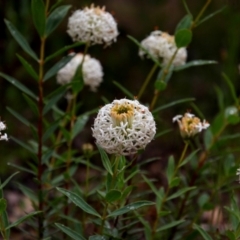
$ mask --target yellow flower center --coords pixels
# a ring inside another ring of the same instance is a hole
[[[125,123],[128,122],[128,125],[126,126],[131,127],[132,125],[132,120],[134,113],[134,108],[132,104],[128,103],[124,103],[122,104],[115,104],[112,108],[110,113],[113,121],[114,126],[120,126],[121,122]]]
[[[165,32],[164,31],[161,35],[162,37],[166,39],[169,43],[174,43],[175,42],[174,37],[175,36],[172,36]]]
[[[182,119],[181,122],[182,129],[181,130],[185,132],[188,135],[195,135],[197,132],[197,128],[196,128],[199,124],[200,123],[201,123],[200,119],[196,117],[190,117],[185,115]]]

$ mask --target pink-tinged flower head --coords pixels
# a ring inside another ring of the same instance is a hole
[[[184,116],[180,115],[178,115],[173,118],[173,122],[177,121],[180,129],[180,133],[181,135],[184,139],[193,137],[194,136],[198,133],[205,129],[206,129],[211,125],[205,120],[202,121],[198,118],[194,116],[196,115],[187,112],[187,113],[184,114]]]

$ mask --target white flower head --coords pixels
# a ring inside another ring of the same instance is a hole
[[[156,132],[156,128],[154,119],[151,113],[147,107],[141,104],[136,100],[120,99],[122,100],[115,100],[110,104],[106,105],[100,109],[96,119],[95,118],[93,129],[92,127],[93,135],[96,139],[96,144],[100,145],[104,150],[111,154],[124,155],[130,155],[135,153],[139,150],[145,148],[148,143],[152,140]]]
[[[180,115],[178,115],[173,118],[173,122],[177,121],[180,129],[180,133],[181,135],[184,139],[193,137],[194,136],[198,133],[205,129],[206,129],[211,125],[205,120],[203,120],[203,122],[193,114],[187,112],[187,113],[184,114],[184,116]]]
[[[57,82],[62,85],[70,83],[75,74],[76,71],[78,67],[82,64],[82,71],[84,84],[90,86],[91,91],[95,91],[102,81],[103,76],[103,72],[102,67],[100,63],[97,59],[93,58],[92,58],[88,55],[84,55],[80,53],[78,53],[61,69],[58,71],[57,76]]]
[[[142,47],[146,49],[154,58],[162,60],[162,64],[165,66],[167,65],[177,49],[175,42],[174,36],[169,35],[168,33],[157,30],[155,31],[154,31],[146,38],[141,42]],[[175,66],[180,66],[185,64],[187,56],[187,53],[186,48],[182,48],[178,49],[177,53],[172,63]],[[141,49],[140,48],[139,53],[140,57],[145,57],[143,56],[147,53]]]
[[[116,37],[118,36],[117,24],[115,20],[111,14],[105,11],[105,7],[99,8],[101,7],[95,7],[92,3],[91,8],[87,7],[82,10],[76,10],[70,17],[68,21],[68,28],[67,32],[71,37],[74,41],[78,41],[87,42],[92,44],[105,44],[106,46],[111,45],[112,42],[116,41]]]
[[[2,131],[6,129],[6,124],[4,122],[0,121],[0,136],[0,140],[4,140],[7,141],[8,139],[7,134],[6,133],[2,134],[1,131]]]

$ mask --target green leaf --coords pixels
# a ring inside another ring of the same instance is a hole
[[[108,240],[108,238],[104,236],[100,235],[92,235],[94,236],[90,236],[89,239],[90,240]]]
[[[38,76],[37,74],[31,65],[22,57],[18,54],[16,54],[18,58],[24,67],[27,72],[36,80],[38,81]]]
[[[29,173],[35,175],[35,171],[34,173],[33,171],[21,166],[19,166],[13,163],[8,163],[8,165],[13,167],[21,171]]]
[[[43,80],[45,81],[49,79],[53,76],[57,74],[56,73],[68,63],[75,55],[73,54],[71,55],[69,55],[63,58],[58,62],[51,68],[47,71],[45,75]]]
[[[149,201],[137,201],[139,202],[135,202],[127,205],[119,209],[114,211],[107,216],[107,218],[112,217],[113,217],[125,214],[126,213],[137,209],[145,206],[153,205],[156,203]]]
[[[193,229],[196,229],[202,236],[204,240],[213,240],[209,234],[203,229],[201,227],[194,223],[193,225]]]
[[[97,145],[99,152],[101,156],[101,158],[103,165],[109,174],[110,173],[112,176],[113,174],[111,164],[107,154],[106,153],[101,147]]]
[[[236,91],[234,86],[232,82],[229,78],[225,73],[222,73],[222,75],[229,88],[230,92],[235,103],[237,105],[239,104],[237,94],[236,96]]]
[[[178,24],[175,30],[175,35],[179,30],[184,29],[190,29],[192,22],[193,18],[192,20],[192,15],[187,14],[187,15],[184,16]]]
[[[46,102],[45,100],[45,105],[43,109],[43,115],[45,115],[61,98],[63,98],[64,95],[66,91],[66,86],[64,86],[66,85],[62,86],[55,91],[54,90],[54,94],[51,95],[51,99],[50,97]]]
[[[41,211],[34,211],[36,212],[31,212],[31,213],[24,216],[19,219],[15,222],[7,226],[6,229],[9,229],[18,225],[28,219],[35,215],[42,213]]]
[[[0,189],[3,189],[14,176],[20,172],[16,172],[14,173],[9,177],[0,185]]]
[[[32,153],[35,153],[34,149],[30,147],[30,146],[26,144],[22,141],[21,141],[16,138],[12,136],[11,137],[12,141],[13,140],[18,144],[27,150]]]
[[[159,232],[167,229],[172,228],[186,221],[182,219],[183,220],[174,221],[168,224],[164,225],[156,230],[156,232]]]
[[[165,105],[159,107],[153,110],[152,113],[154,113],[154,114],[162,110],[173,106],[179,104],[187,102],[195,101],[195,98],[184,98],[186,99],[182,99],[174,101]]]
[[[26,40],[22,35],[15,27],[11,22],[5,19],[5,23],[14,39],[15,39],[25,52],[28,53],[31,57],[37,61],[38,61],[38,58],[34,51],[33,51]]]
[[[28,95],[23,94],[23,96],[27,103],[30,108],[35,115],[38,116],[39,115],[37,103],[32,100],[32,99],[27,96]]]
[[[178,186],[180,182],[180,178],[179,177],[175,177],[171,180],[170,184],[170,188],[172,188]]]
[[[101,217],[96,210],[92,208],[89,204],[85,202],[85,200],[78,195],[74,193],[64,189],[56,187],[58,188],[56,189],[68,197],[74,204],[80,208],[85,212],[89,213],[90,214],[98,217],[101,218]]]
[[[83,116],[79,116],[76,121],[73,128],[72,133],[72,138],[74,138],[82,131],[86,124],[89,118],[87,115],[81,115]]]
[[[198,150],[193,151],[190,155],[185,158],[179,166],[180,167],[184,165],[190,161],[196,154],[198,152],[199,152],[200,149],[196,149]]]
[[[69,49],[73,49],[74,48],[85,44],[85,42],[77,42],[70,45],[66,46],[65,46],[59,50],[47,57],[46,56],[45,63],[54,58],[62,53],[63,53],[69,50]]]
[[[161,91],[165,90],[167,86],[167,85],[164,81],[160,80],[156,80],[154,84],[155,89]]]
[[[83,75],[82,68],[82,63],[83,65],[82,61],[81,63],[77,68],[73,77],[71,81],[71,85],[73,90],[73,93],[77,94],[83,89],[84,85]]]
[[[109,191],[106,195],[105,200],[110,203],[116,201],[120,199],[122,194],[120,194],[122,193],[118,190],[113,189]]]
[[[220,9],[210,14],[198,22],[197,23],[195,26],[196,27],[208,20],[216,15],[221,12],[226,8],[228,7],[226,6],[225,6]]]
[[[46,131],[43,136],[43,141],[46,141],[54,132],[58,127],[59,126],[59,122],[62,120],[60,119],[56,121],[49,126],[48,126]]]
[[[43,0],[31,0],[31,4],[32,16],[35,27],[37,30],[41,38],[42,36],[43,38],[45,31],[46,18],[45,13],[45,6]]]
[[[186,187],[179,190],[167,198],[167,201],[178,197],[184,194],[185,192],[190,191],[194,189],[196,189],[195,185],[194,187]]]
[[[167,171],[166,175],[167,173],[168,184],[170,185],[171,182],[174,174],[175,166],[175,161],[173,156],[170,156],[168,160],[168,164]]]
[[[74,231],[68,227],[64,226],[64,225],[59,223],[55,223],[56,226],[63,232],[70,237],[75,240],[87,240],[84,237],[77,232]]]
[[[117,81],[113,81],[113,84],[117,86],[124,94],[127,94],[125,95],[131,99],[134,99],[134,95],[131,93],[124,87],[118,82]]]
[[[194,60],[189,62],[188,62],[185,64],[181,66],[174,67],[174,71],[179,71],[192,67],[206,65],[215,64],[219,63],[217,61],[209,60]]]
[[[143,47],[136,39],[131,36],[128,35],[127,37],[132,41],[141,49],[149,56],[149,58],[161,68],[162,67],[160,63],[158,63],[160,62],[156,60],[158,59],[156,59],[150,54],[148,50]]]
[[[2,215],[4,211],[6,211],[7,206],[7,202],[6,199],[2,198],[0,198],[0,218],[1,216]]]
[[[12,84],[24,93],[31,97],[35,99],[37,99],[37,98],[33,92],[31,91],[21,83],[14,78],[1,72],[0,71],[0,76],[2,77]]]
[[[17,112],[9,107],[6,107],[9,112],[21,122],[27,126],[28,126],[31,124],[27,121],[29,120],[27,120],[21,115]]]
[[[186,2],[186,0],[183,0],[183,4],[185,9],[188,14],[188,15],[192,16],[192,15]]]
[[[185,47],[189,45],[192,39],[192,32],[188,29],[181,29],[177,31],[175,35],[175,41],[177,48]]]
[[[66,15],[68,11],[71,7],[71,5],[65,5],[63,6],[59,6],[58,8],[54,9],[48,17],[47,19],[46,26],[46,36],[49,36],[58,26],[62,21]]]

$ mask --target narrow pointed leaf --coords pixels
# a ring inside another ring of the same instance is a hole
[[[46,17],[45,16],[45,6],[43,0],[31,0],[31,4],[32,16],[35,27],[37,30],[40,36],[43,37],[45,32]]]
[[[33,51],[26,40],[22,35],[15,27],[11,22],[5,19],[5,23],[14,39],[15,39],[25,52],[29,54],[31,57],[37,61],[38,61],[38,58],[34,51]]]
[[[72,137],[74,138],[82,131],[86,124],[89,118],[87,115],[82,115],[84,116],[79,116],[76,121],[73,128],[73,135]]]
[[[43,80],[45,81],[49,79],[55,75],[56,75],[58,71],[66,65],[74,56],[75,55],[69,55],[63,58],[58,62],[51,68],[47,71],[45,75]]]
[[[156,59],[150,54],[148,50],[143,47],[136,39],[131,36],[128,35],[127,37],[132,41],[141,49],[149,56],[149,58],[161,68],[162,67],[161,64],[156,60],[158,59]]]
[[[35,175],[35,171],[34,173],[33,171],[21,166],[19,166],[13,163],[8,163],[8,165],[13,167],[23,172],[25,172]]]
[[[195,101],[195,98],[184,98],[186,99],[182,99],[174,101],[165,105],[159,107],[153,110],[152,113],[156,113],[162,110],[173,106],[179,104],[187,102]]]
[[[90,240],[106,240],[110,239],[106,237],[101,235],[92,235],[94,236],[90,236],[89,239]]]
[[[138,210],[136,209],[146,206],[153,205],[156,203],[149,201],[137,201],[139,202],[135,202],[125,206],[119,209],[114,211],[107,216],[107,218],[109,217],[113,217],[125,214],[126,213],[134,210]]]
[[[71,5],[63,5],[65,6],[60,6],[53,10],[47,19],[46,26],[46,36],[47,36],[53,32],[58,26],[62,21],[66,15],[68,11],[71,7]]]
[[[23,96],[27,103],[30,108],[35,115],[38,116],[39,115],[37,103],[35,102],[25,94],[23,94]]]
[[[47,57],[46,56],[45,63],[59,55],[69,50],[70,49],[74,49],[74,48],[85,44],[85,42],[76,42],[76,43],[66,46],[65,46],[59,50]]]
[[[131,99],[134,99],[134,95],[131,93],[124,87],[118,82],[117,81],[113,81],[114,85],[115,85],[125,94],[127,94],[125,95]]]
[[[113,174],[111,164],[107,154],[106,153],[101,147],[97,145],[99,151],[101,156],[101,158],[103,165],[109,174],[110,173],[112,176]]]
[[[27,121],[29,120],[27,120],[21,115],[17,112],[9,107],[7,107],[7,110],[15,117],[21,122],[27,126],[28,126],[31,124]]]
[[[2,215],[4,211],[6,211],[7,206],[7,202],[6,199],[2,198],[0,198],[0,218],[1,216]]]
[[[20,172],[16,172],[9,177],[0,185],[0,189],[3,189],[14,176]]]
[[[200,233],[204,240],[213,240],[209,234],[199,226],[198,225],[194,223],[193,225],[193,229],[195,229]]]
[[[84,237],[77,232],[74,231],[68,227],[64,226],[64,225],[59,223],[55,223],[56,226],[63,232],[68,236],[75,240],[87,240]]]
[[[158,232],[171,228],[176,226],[186,221],[184,220],[177,220],[179,221],[174,221],[161,227],[156,230],[156,232]]]
[[[1,72],[0,71],[0,76],[4,78],[6,80],[12,84],[24,93],[31,97],[35,99],[37,99],[37,98],[34,93],[30,90],[17,80],[14,78]]]
[[[217,61],[209,60],[195,60],[193,61],[187,62],[187,63],[181,66],[178,66],[174,68],[174,71],[179,71],[192,67],[200,66],[205,65],[215,64],[219,63]]]
[[[41,214],[41,211],[35,211],[37,212],[33,212],[27,215],[22,217],[15,222],[9,225],[8,225],[6,229],[9,229],[18,225],[28,219],[34,216],[34,215]]]
[[[190,154],[190,155],[185,158],[179,166],[180,167],[184,165],[190,161],[196,154],[198,151],[199,153],[199,149],[198,149],[194,151]]]
[[[86,202],[83,198],[76,194],[67,190],[60,188],[57,187],[58,192],[59,191],[68,197],[75,205],[79,207],[84,211],[90,214],[91,215],[97,216],[97,217],[101,218],[101,217],[95,209],[94,209],[87,203]]]
[[[13,140],[21,146],[30,152],[34,153],[34,149],[33,149],[28,145],[21,141],[12,136],[11,137],[12,141]]]
[[[17,55],[17,56],[20,61],[28,73],[36,80],[38,80],[38,76],[37,74],[31,65],[22,57],[18,54]]]
[[[195,185],[194,187],[186,187],[179,190],[178,191],[167,198],[167,201],[178,197],[184,194],[185,192],[190,191],[194,189],[196,189]]]

